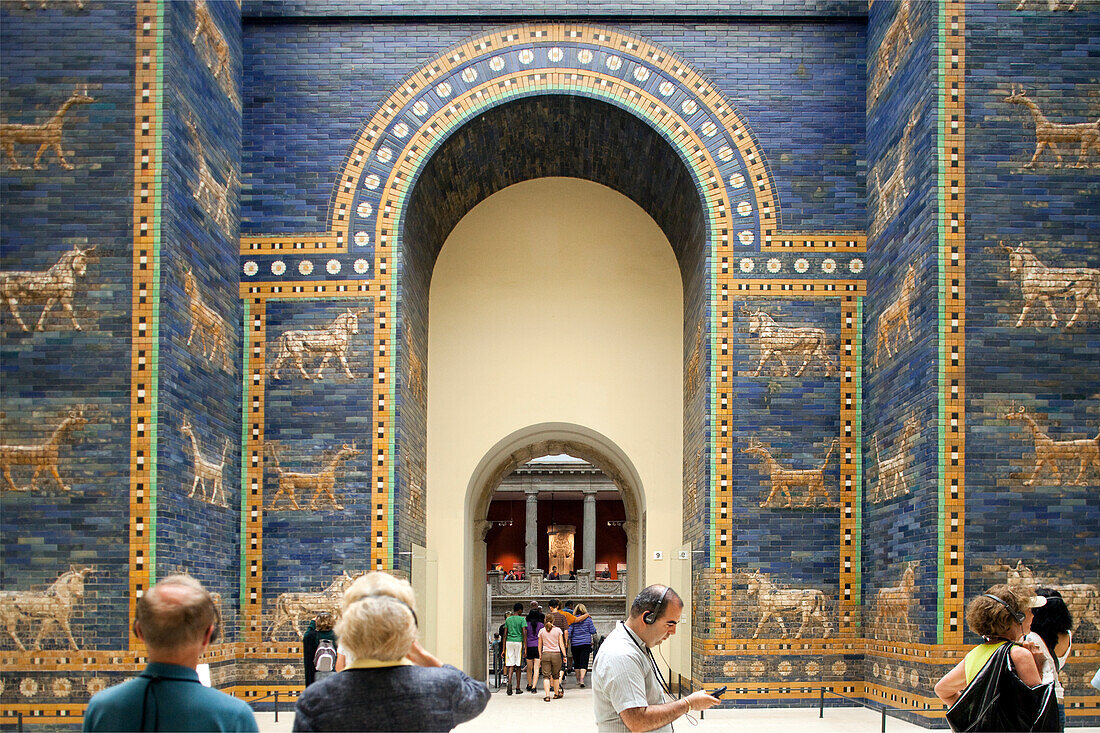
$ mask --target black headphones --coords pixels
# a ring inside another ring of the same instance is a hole
[[[983,594],[983,596],[991,599],[1003,606],[1016,621],[1018,623],[1023,623],[1025,618],[1025,614],[1014,610],[1008,606],[1008,604],[1002,599],[992,594]]]
[[[648,625],[654,625],[663,611],[665,599],[671,587],[666,586],[659,599],[656,607],[651,611],[645,613],[642,617],[643,622]]]
[[[391,601],[400,604],[409,610],[413,617],[415,627],[419,627],[417,614],[413,608],[408,604],[400,599],[390,595],[380,594],[369,594],[371,595],[366,595],[356,600],[358,602],[367,599],[382,599]]]

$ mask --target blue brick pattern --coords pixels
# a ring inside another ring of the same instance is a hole
[[[204,158],[216,185],[240,177],[241,116],[208,65],[212,59],[203,33],[193,45],[196,5],[170,3],[167,15],[166,54],[175,61],[166,67],[165,83],[168,90],[163,181],[165,201],[161,253],[161,362],[157,559],[158,578],[176,571],[188,571],[221,597],[227,640],[236,640],[240,527],[240,403],[241,303],[239,294],[236,189],[231,189],[228,210],[230,227],[217,220],[212,197],[199,191],[200,157]],[[229,363],[203,356],[198,333],[187,346],[193,323],[189,297],[183,290],[186,269],[192,270],[200,296],[222,321]],[[191,497],[194,469],[190,440],[180,432],[184,420],[190,421],[205,458],[219,462],[226,440],[230,443],[223,473],[227,508],[199,501],[201,489]],[[227,83],[239,86],[241,63],[239,12],[233,2],[210,3],[206,6],[228,47]],[[201,149],[186,125],[190,119],[202,140]]]
[[[746,253],[728,264],[710,261],[696,183],[661,139],[628,112],[589,98],[531,97],[494,108],[447,139],[412,186],[394,261],[396,316],[388,325],[397,362],[392,567],[408,572],[411,544],[424,544],[425,399],[415,386],[427,361],[427,292],[435,253],[461,215],[503,185],[539,175],[575,175],[599,179],[632,197],[656,218],[677,252],[685,280],[684,540],[733,555],[733,571],[761,570],[788,587],[821,590],[835,631],[841,520],[835,507],[760,506],[772,485],[764,463],[744,450],[759,439],[787,469],[818,468],[841,428],[841,378],[813,364],[802,377],[782,376],[774,360],[755,376],[761,348],[740,308],[766,311],[782,324],[823,329],[834,363],[842,347],[840,298],[723,296],[716,305],[729,318],[730,391],[738,405],[731,426],[711,425],[713,312],[706,277],[719,263],[752,278],[864,277],[860,586],[863,635],[878,644],[877,598],[913,566],[912,643],[935,645],[940,633],[940,435],[942,304],[937,153],[940,7],[935,3],[804,0],[701,3],[623,2],[497,3],[491,14],[459,2],[213,2],[207,4],[226,45],[225,80],[215,79],[206,39],[192,44],[197,5],[166,3],[159,314],[156,574],[190,571],[222,595],[228,640],[242,639],[238,581],[250,538],[242,535],[241,487],[242,378],[241,280],[259,280],[275,259],[238,257],[237,235],[326,231],[345,159],[370,116],[406,76],[447,49],[508,22],[589,19],[659,44],[688,61],[737,107],[768,159],[783,230],[868,230],[868,253],[854,256]],[[1063,144],[1061,168],[1048,148],[1029,166],[1037,140],[1027,101],[1057,124],[1095,122],[1096,6],[1052,11],[1045,0],[975,0],[966,4],[966,317],[965,596],[1007,578],[1018,561],[1052,581],[1100,584],[1100,470],[1089,466],[1079,483],[1075,461],[1036,471],[1037,449],[1020,409],[1055,441],[1096,439],[1100,308],[1088,302],[1079,323],[1067,329],[1073,298],[1056,296],[1057,327],[1041,302],[1017,328],[1024,297],[1005,248],[1025,247],[1050,267],[1100,269],[1094,239],[1100,224],[1100,154]],[[135,17],[126,4],[51,0],[47,7],[0,4],[4,123],[38,123],[83,85],[94,102],[71,109],[62,139],[71,172],[48,150],[41,171],[0,168],[0,272],[45,270],[72,246],[96,246],[73,302],[81,332],[56,307],[42,332],[23,333],[2,304],[0,426],[5,444],[41,443],[71,410],[89,421],[61,443],[59,467],[69,492],[40,475],[38,491],[2,493],[0,588],[41,591],[70,565],[96,565],[73,619],[73,634],[89,652],[127,648],[130,399]],[[267,375],[262,431],[286,470],[313,472],[344,443],[363,450],[335,472],[341,511],[324,502],[316,512],[268,506],[279,485],[270,456],[263,473],[263,632],[278,594],[321,589],[342,572],[367,570],[375,534],[373,344],[372,319],[364,315],[350,351],[351,380],[333,363],[323,380],[304,381],[290,362],[271,376],[281,332],[324,327],[346,309],[390,308],[390,304],[354,298],[266,301]],[[693,677],[734,683],[859,680],[922,697],[945,667],[878,652],[861,655],[776,655],[739,650],[697,655]],[[696,616],[697,640],[750,636],[760,615],[739,579],[732,598],[720,599],[710,554],[696,556]],[[3,703],[78,701],[124,674],[102,670],[72,672],[4,671]],[[228,365],[211,361],[189,339],[193,316],[183,282],[189,270],[206,305],[224,319]],[[224,478],[228,508],[189,498],[195,469],[182,422],[193,425],[205,456],[216,459],[229,439]],[[299,269],[303,256],[280,257],[288,287],[308,280],[371,278],[352,261],[374,262],[374,242],[354,243],[335,271]],[[296,678],[290,659],[216,663],[216,682],[265,685]],[[883,498],[881,458],[901,448],[907,422],[916,424],[903,469],[908,491]],[[916,273],[907,329],[893,321],[896,355],[875,348],[912,266]],[[231,182],[225,223],[197,192],[204,161],[215,183]],[[526,147],[530,127],[571,130],[570,146]],[[716,469],[734,477],[727,507],[712,504]],[[736,438],[726,466],[708,448],[722,427]],[[842,476],[836,450],[824,470],[826,490],[835,499]],[[708,524],[722,508],[734,519],[730,536],[712,539]],[[1084,617],[1075,638],[1085,646],[1100,640],[1100,620]],[[1084,695],[1084,663],[1070,660],[1068,695]],[[457,169],[468,174],[457,195],[446,196]],[[33,326],[42,304],[24,304],[21,316]],[[21,163],[32,161],[35,145],[16,144]],[[660,182],[629,163],[671,172]],[[16,481],[28,482],[28,468],[15,466]],[[67,646],[55,632],[46,649]]]
[[[4,303],[0,341],[0,443],[22,445],[43,443],[71,410],[81,410],[89,423],[62,440],[58,464],[61,477],[73,490],[63,493],[46,470],[38,479],[38,492],[3,492],[0,514],[0,586],[5,590],[44,590],[73,564],[97,566],[86,580],[84,600],[76,605],[71,627],[80,647],[89,650],[114,648],[127,635],[127,561],[129,404],[130,258],[133,145],[133,59],[134,13],[124,4],[80,11],[71,3],[54,3],[45,10],[7,2],[0,6],[0,47],[3,51],[0,91],[4,123],[41,124],[80,86],[96,101],[71,107],[66,117],[61,144],[72,170],[63,170],[52,149],[43,154],[41,170],[29,169],[38,145],[15,144],[16,154],[27,170],[14,170],[6,155],[0,175],[0,272],[48,270],[67,250],[94,246],[84,277],[78,277],[72,305],[82,330],[76,331],[58,304],[39,331],[23,332]],[[19,308],[23,319],[33,330],[44,304],[23,302]],[[44,649],[67,649],[68,641],[55,629],[43,642]],[[15,465],[11,471],[21,489],[29,483],[31,468]],[[20,634],[28,645],[38,631],[38,623],[24,624]],[[15,702],[20,693],[7,683],[3,700]],[[81,43],[57,44],[57,37],[80,38]]]

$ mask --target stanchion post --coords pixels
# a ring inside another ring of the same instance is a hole
[[[279,706],[279,692],[276,690],[274,693],[274,722],[278,722]]]
[[[825,692],[825,688],[822,686],[819,690],[820,693],[819,698],[819,719],[823,719],[824,705]]]
[[[882,709],[881,718],[881,733],[886,733],[886,727],[887,711],[885,705]]]
[[[23,727],[23,715],[21,711],[17,711],[17,727],[18,733],[23,733],[24,728]]]

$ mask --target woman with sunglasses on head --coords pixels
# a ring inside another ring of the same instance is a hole
[[[935,684],[935,693],[948,707],[952,706],[1000,648],[1006,644],[1015,644],[1009,651],[1012,668],[1019,679],[1030,687],[1039,686],[1042,680],[1036,658],[1041,655],[1037,647],[1029,642],[1019,642],[1030,631],[1032,620],[1032,609],[1045,605],[1045,598],[1035,596],[1002,584],[993,587],[970,602],[966,611],[966,622],[972,632],[984,638],[985,642],[970,650],[962,660]],[[1012,700],[998,700],[998,704],[1011,704]]]
[[[1073,621],[1072,615],[1059,592],[1048,588],[1038,588],[1036,594],[1046,599],[1045,606],[1035,609],[1030,632],[1025,639],[1037,645],[1044,656],[1040,669],[1043,683],[1053,682],[1059,711],[1060,730],[1065,728],[1064,689],[1059,679],[1059,670],[1064,667],[1070,652]]]

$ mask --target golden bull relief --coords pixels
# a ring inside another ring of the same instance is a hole
[[[1096,585],[1081,583],[1065,583],[1055,579],[1038,577],[1020,560],[1015,566],[999,561],[995,566],[983,569],[1003,572],[1007,574],[1006,583],[1013,588],[1031,593],[1038,587],[1050,588],[1059,592],[1072,616],[1075,630],[1083,620],[1100,632],[1100,593]]]
[[[75,317],[72,304],[77,278],[86,275],[88,255],[94,250],[95,246],[83,249],[75,245],[72,250],[63,254],[55,264],[46,271],[19,271],[0,273],[0,297],[6,304],[23,331],[30,331],[19,312],[20,303],[43,302],[44,306],[34,330],[42,331],[46,317],[58,302],[68,315],[75,330],[83,330]]]
[[[70,565],[70,570],[64,573],[45,591],[0,591],[0,619],[20,650],[27,650],[17,633],[19,624],[40,622],[40,626],[34,642],[34,649],[40,649],[43,638],[55,625],[66,634],[71,650],[81,649],[73,637],[70,622],[74,607],[84,597],[84,578],[94,571],[94,567],[80,568]]]
[[[305,619],[311,618],[321,611],[326,611],[337,617],[344,592],[359,575],[351,576],[346,571],[334,579],[332,583],[319,593],[289,592],[279,594],[276,599],[274,617],[268,633],[271,641],[276,642],[279,631],[286,626],[295,640],[299,639],[301,634],[301,622]]]
[[[896,72],[904,53],[913,43],[912,29],[910,25],[911,0],[901,0],[894,18],[883,35],[875,54],[876,64],[867,91],[872,105],[877,101],[885,86]]]
[[[737,573],[734,577],[748,585],[748,595],[755,597],[760,616],[752,638],[758,638],[766,622],[774,617],[780,628],[782,637],[787,637],[787,628],[782,615],[801,616],[801,624],[794,637],[799,640],[812,626],[815,621],[823,627],[823,638],[828,638],[831,628],[825,597],[822,591],[815,589],[799,589],[778,587],[765,573],[755,570]]]
[[[196,23],[192,34],[191,43],[206,62],[214,78],[235,108],[239,108],[240,104],[231,75],[227,73],[229,58],[229,48],[224,36],[218,28],[212,16],[206,0],[197,0],[194,5],[195,19]],[[203,47],[199,45],[200,36],[204,41]]]
[[[758,335],[760,358],[756,369],[752,376],[760,376],[765,364],[774,356],[781,366],[783,376],[790,376],[790,370],[785,356],[802,356],[803,362],[794,375],[800,377],[815,358],[817,363],[824,367],[826,376],[833,374],[836,368],[827,351],[827,336],[823,329],[815,327],[795,327],[781,326],[765,311],[752,311],[742,306],[741,313],[750,319],[749,332]]]
[[[1073,298],[1075,310],[1064,327],[1069,328],[1075,325],[1090,304],[1100,310],[1100,269],[1083,267],[1051,267],[1044,264],[1028,249],[1022,246],[1011,248],[1002,242],[997,249],[1009,255],[1009,267],[1011,275],[1019,281],[1024,303],[1015,325],[1018,329],[1023,325],[1028,312],[1036,302],[1046,306],[1050,316],[1049,327],[1053,328],[1059,325],[1058,315],[1051,298]]]
[[[913,641],[913,626],[910,620],[910,608],[914,600],[915,587],[915,569],[919,564],[918,560],[906,564],[900,585],[880,588],[875,598],[874,617],[876,628],[876,637],[885,640],[901,640],[909,642]]]
[[[879,366],[881,351],[885,350],[887,358],[897,353],[901,327],[905,327],[908,342],[913,342],[910,320],[911,303],[916,284],[916,271],[915,266],[911,264],[908,269],[906,276],[897,298],[885,307],[878,319],[876,344],[873,362],[875,369]],[[893,350],[890,348],[893,341]]]
[[[293,359],[302,377],[308,380],[312,378],[321,379],[324,370],[333,356],[337,357],[342,365],[346,376],[353,380],[357,378],[351,371],[347,359],[347,354],[351,344],[351,336],[359,333],[359,317],[365,310],[354,311],[348,308],[345,313],[338,315],[328,327],[323,329],[288,330],[281,334],[276,341],[278,352],[271,377],[278,380],[280,369],[287,360]],[[314,378],[305,371],[304,360],[306,356],[322,358]]]
[[[212,362],[220,355],[221,367],[228,370],[231,366],[227,341],[228,328],[224,320],[216,311],[205,303],[199,290],[192,271],[189,267],[184,274],[184,290],[188,297],[191,326],[186,345],[191,346],[197,333],[202,350],[202,355]]]

